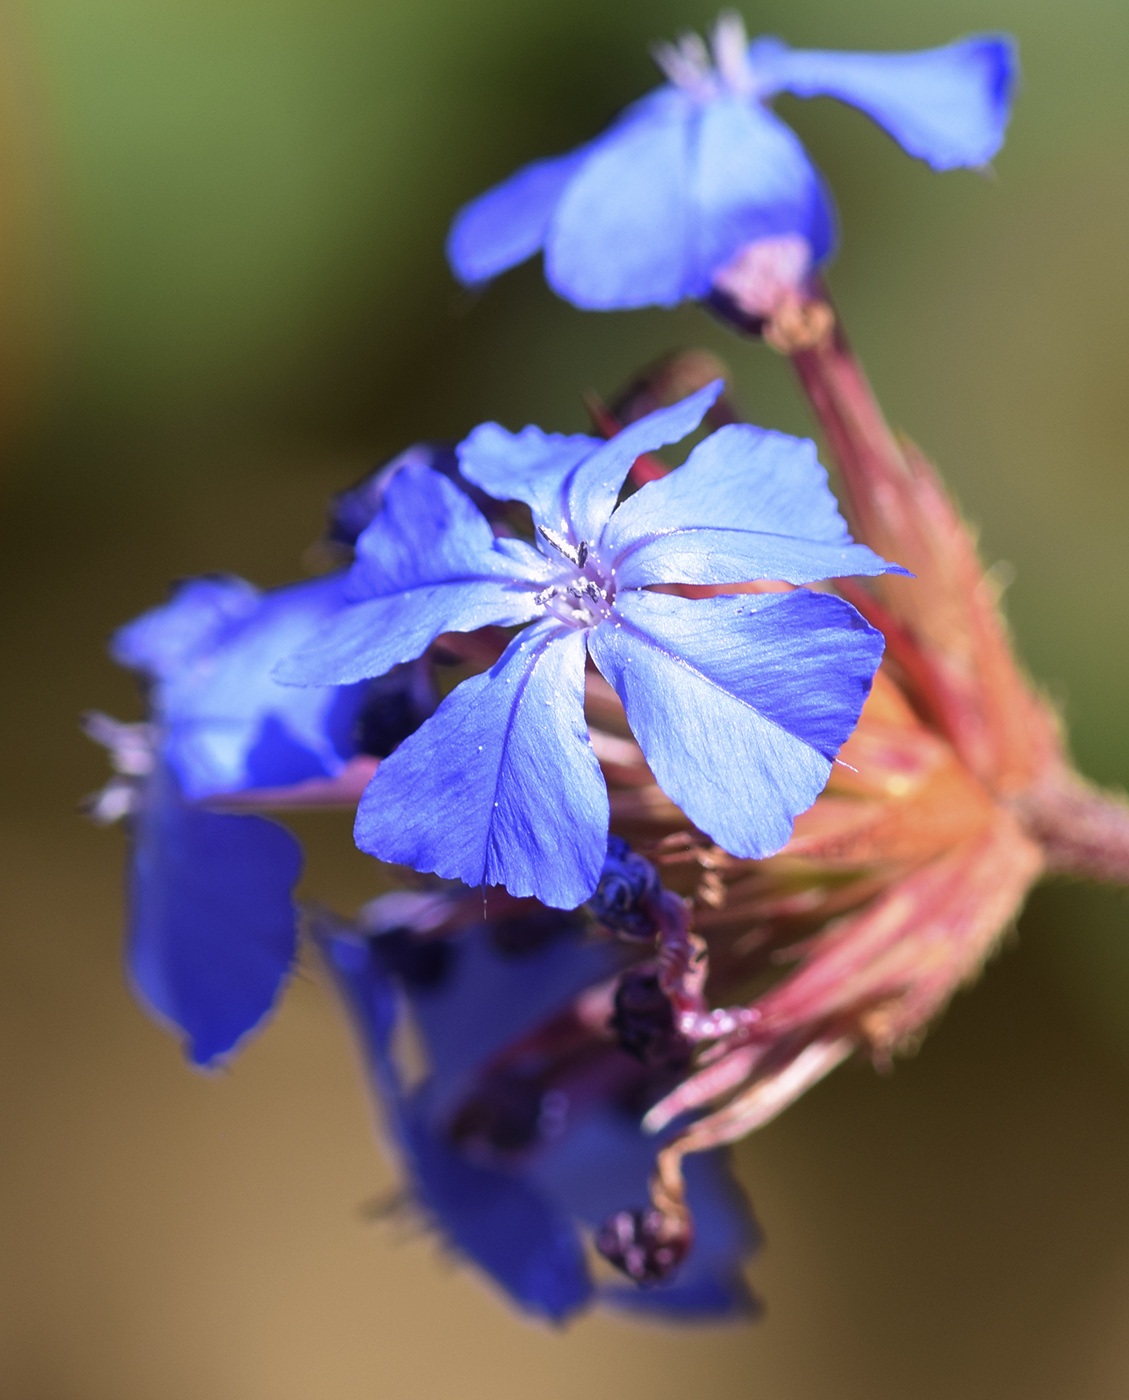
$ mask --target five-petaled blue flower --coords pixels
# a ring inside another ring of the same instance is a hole
[[[585,667],[588,656],[621,696],[629,723],[659,784],[701,830],[738,857],[763,857],[786,844],[794,817],[813,803],[857,718],[882,653],[882,638],[842,599],[814,591],[713,596],[696,601],[651,589],[662,584],[721,585],[768,578],[793,584],[896,569],[850,539],[811,443],[741,424],[722,428],[695,448],[685,465],[615,506],[634,458],[692,432],[721,389],[720,382],[636,422],[610,441],[545,434],[532,426],[514,436],[491,422],[478,427],[458,450],[463,476],[496,498],[521,500],[531,508],[538,544],[494,536],[486,520],[459,489],[430,469],[407,466],[388,484],[382,510],[359,539],[349,587],[356,601],[275,672],[294,684],[348,684],[417,656],[441,633],[527,623],[490,671],[459,684],[430,719],[383,762],[360,803],[355,830],[359,847],[381,858],[478,885],[495,883],[558,907],[576,907],[596,889],[607,847],[610,804],[584,718]]]
[[[584,309],[616,309],[707,298],[715,288],[742,291],[745,310],[770,312],[781,283],[798,284],[833,252],[837,222],[831,197],[796,136],[768,109],[767,100],[779,92],[837,98],[865,111],[910,153],[938,169],[984,165],[1001,146],[1017,71],[1014,43],[1004,35],[980,35],[926,52],[876,54],[794,50],[770,37],[748,44],[740,18],[725,14],[715,27],[712,57],[697,35],[658,49],[655,56],[671,81],[632,105],[604,134],[570,154],[533,163],[462,209],[452,226],[447,253],[456,275],[467,285],[479,284],[544,249],[546,279],[558,294]]]

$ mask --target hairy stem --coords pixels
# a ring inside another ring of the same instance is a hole
[[[1129,886],[1129,801],[1123,795],[1100,790],[1064,765],[1052,769],[1010,803],[1026,830],[1043,846],[1049,872]]]

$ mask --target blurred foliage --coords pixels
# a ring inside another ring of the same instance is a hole
[[[169,577],[227,567],[265,584],[291,576],[318,529],[322,500],[372,462],[420,436],[458,435],[483,418],[583,427],[580,391],[612,392],[642,362],[674,344],[701,343],[733,363],[741,397],[758,422],[812,429],[786,365],[764,348],[744,346],[691,307],[674,313],[582,315],[553,298],[531,265],[473,298],[455,289],[442,261],[449,216],[464,200],[530,157],[569,148],[655,81],[646,45],[715,15],[703,0],[15,0],[0,13],[0,427],[7,447],[0,561],[9,614],[0,821],[17,858],[3,983],[7,1065],[19,1069],[6,1111],[25,1145],[8,1193],[22,1222],[17,1238],[42,1263],[12,1281],[23,1394],[84,1397],[152,1394],[152,1377],[179,1356],[189,1379],[166,1395],[373,1394],[381,1356],[365,1348],[376,1293],[351,1300],[352,1374],[286,1367],[238,1371],[292,1311],[263,1302],[276,1272],[343,1299],[343,1279],[396,1301],[395,1280],[318,1243],[376,1172],[327,1007],[308,988],[248,1058],[239,1089],[190,1081],[116,981],[118,842],[80,826],[72,803],[103,776],[74,716],[95,703],[125,716],[138,712],[127,678],[102,658],[108,630],[160,596]],[[750,1147],[745,1155],[772,1232],[766,1280],[779,1320],[747,1343],[665,1340],[646,1355],[611,1324],[592,1324],[568,1369],[548,1338],[532,1342],[470,1286],[442,1304],[533,1366],[540,1393],[671,1394],[705,1375],[707,1395],[1120,1396],[1128,1378],[1129,1219],[1118,1205],[1129,1081],[1105,1059],[1107,1045],[1129,1064],[1129,920],[1123,895],[1056,887],[1038,895],[1013,952],[892,1084],[845,1075]],[[889,413],[939,461],[995,560],[1009,560],[1011,616],[1033,671],[1063,703],[1086,771],[1113,784],[1129,781],[1129,113],[1123,96],[1129,10],[1120,0],[772,0],[744,10],[751,32],[777,32],[796,45],[922,47],[994,26],[1018,33],[1026,77],[1007,146],[989,179],[916,166],[856,112],[788,99],[779,108],[806,139],[838,195],[845,233],[832,287]],[[254,1323],[202,1302],[219,1255],[182,1237],[165,1218],[220,1194],[209,1250],[231,1231],[256,1304]],[[290,1185],[295,1248],[276,1265],[270,1217],[286,1196],[261,1195],[267,1147],[251,1131],[276,1110],[302,1141],[322,1131]],[[371,868],[348,845],[347,822],[305,821],[311,890],[346,906],[372,892]],[[193,1324],[211,1339],[197,1356],[167,1319],[181,1294],[146,1291],[162,1267],[139,1221],[180,1252]],[[114,1338],[137,1306],[157,1335],[126,1366],[89,1331],[83,1281],[119,1280],[90,1307]],[[70,1298],[62,1351],[53,1371],[37,1348],[36,1331]],[[405,1294],[424,1307],[436,1284],[414,1252]],[[210,1134],[239,1134],[232,1189]],[[129,1147],[169,1174],[152,1184]],[[395,1395],[428,1394],[396,1370]],[[1056,1313],[1056,1271],[1075,1292]],[[342,1141],[349,1171],[325,1164]]]

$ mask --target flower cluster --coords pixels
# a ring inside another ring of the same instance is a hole
[[[87,731],[110,749],[117,774],[91,805],[99,820],[127,819],[132,835],[129,971],[144,1005],[183,1036],[195,1064],[215,1064],[265,1021],[294,963],[301,923],[355,1023],[415,1209],[524,1309],[559,1320],[594,1300],[667,1316],[725,1316],[751,1308],[741,1269],[758,1236],[722,1153],[856,1051],[886,1062],[979,970],[1044,869],[1127,880],[1129,813],[1073,773],[1055,718],[1020,670],[971,537],[928,463],[888,429],[818,277],[836,242],[831,197],[799,143],[767,106],[773,94],[830,95],[863,109],[910,153],[939,170],[986,164],[1001,144],[1017,67],[1009,39],[984,35],[918,54],[831,54],[747,39],[738,18],[723,15],[708,47],[692,36],[656,52],[668,81],[580,151],[527,167],[459,213],[448,242],[455,274],[476,285],[543,249],[549,284],[580,307],[613,308],[698,300],[790,356],[838,468],[843,514],[811,442],[745,423],[710,356],[682,355],[648,368],[618,401],[590,404],[597,437],[480,424],[458,445],[420,443],[333,500],[327,532],[339,570],[265,593],[235,578],[198,578],[116,634],[112,655],[144,679],[150,714],[136,725],[90,716]],[[349,919],[294,900],[301,862],[295,838],[261,812],[306,805],[355,807],[358,847],[413,874]],[[400,1061],[398,1029],[410,1019],[423,1043],[422,1078]],[[680,467],[654,455],[704,428]],[[601,1281],[585,1241],[632,1283]]]

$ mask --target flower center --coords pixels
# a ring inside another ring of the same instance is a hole
[[[579,629],[592,627],[610,617],[615,588],[585,540],[574,546],[554,531],[538,526],[538,532],[561,558],[565,565],[557,579],[536,595],[534,601],[567,625]]]

